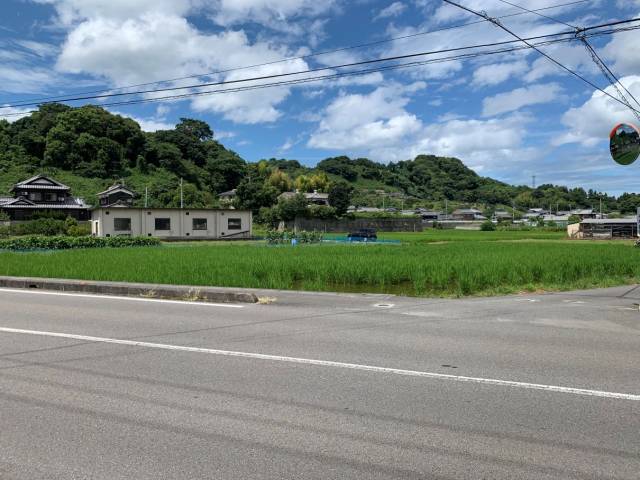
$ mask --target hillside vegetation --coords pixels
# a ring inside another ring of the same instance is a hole
[[[543,184],[535,189],[524,186],[514,186],[478,175],[458,159],[421,155],[412,160],[382,164],[363,158],[352,159],[344,156],[324,159],[314,168],[304,167],[298,161],[272,158],[251,164],[213,138],[215,133],[207,123],[198,120],[182,119],[173,130],[144,133],[134,120],[112,114],[98,106],[71,107],[59,104],[47,104],[31,115],[12,123],[0,119],[0,194],[7,194],[14,183],[41,172],[49,174],[72,187],[74,194],[85,198],[88,203],[95,202],[95,194],[116,181],[122,181],[141,194],[147,187],[150,206],[177,206],[179,202],[179,181],[184,178],[185,205],[192,207],[218,206],[218,193],[238,187],[238,206],[258,210],[275,205],[279,193],[292,189],[328,191],[338,185],[349,185],[351,203],[369,206],[395,205],[441,208],[445,199],[455,205],[476,205],[487,208],[515,203],[518,208],[541,207],[564,209],[597,206],[602,198],[606,211],[634,212],[640,204],[640,196],[628,193],[616,198],[596,192]]]

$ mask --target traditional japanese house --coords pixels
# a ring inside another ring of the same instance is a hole
[[[45,175],[38,175],[16,184],[12,189],[13,197],[0,197],[0,211],[6,212],[12,221],[31,220],[37,212],[56,213],[74,218],[81,221],[85,221],[91,219],[90,208],[81,198],[72,197],[71,188]]]
[[[100,207],[129,207],[133,205],[133,202],[137,195],[134,191],[121,184],[115,184],[104,191],[97,194]]]

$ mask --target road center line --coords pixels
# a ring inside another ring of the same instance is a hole
[[[288,363],[347,369],[377,373],[426,378],[459,382],[545,391],[549,392],[635,401],[640,401],[640,395],[636,394],[620,393],[596,390],[513,381],[475,377],[471,377],[437,373],[366,365],[331,361],[273,355],[203,348],[154,343],[129,340],[108,338],[62,333],[0,327],[0,332],[14,334],[19,334],[72,339],[90,342],[123,345],[147,348],[245,358]]]
[[[48,295],[77,297],[84,298],[95,298],[109,300],[120,300],[144,302],[150,302],[170,304],[204,306],[230,308],[245,308],[241,305],[233,304],[199,302],[176,300],[158,299],[139,297],[133,297],[110,295],[89,294],[83,293],[48,291],[28,289],[18,289],[0,288],[0,293],[6,292],[11,293]]]

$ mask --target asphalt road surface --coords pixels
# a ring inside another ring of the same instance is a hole
[[[269,293],[278,300],[268,305],[209,305],[22,291],[0,290],[0,479],[340,479],[351,478],[492,479],[640,479],[640,288],[625,287],[588,292],[459,300],[411,299],[383,296]]]

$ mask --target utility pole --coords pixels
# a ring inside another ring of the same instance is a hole
[[[600,196],[600,219],[602,219],[603,218],[602,213],[602,199]]]
[[[184,207],[183,187],[183,180],[181,177],[180,182],[180,208],[183,209]]]
[[[516,223],[515,222],[515,199],[512,199],[512,224]]]
[[[145,199],[144,204],[145,208],[148,208],[148,187],[145,187]]]
[[[536,175],[534,175],[536,174],[532,175],[532,188],[535,189],[536,187]]]
[[[449,199],[445,198],[445,220],[448,220],[448,200]]]

